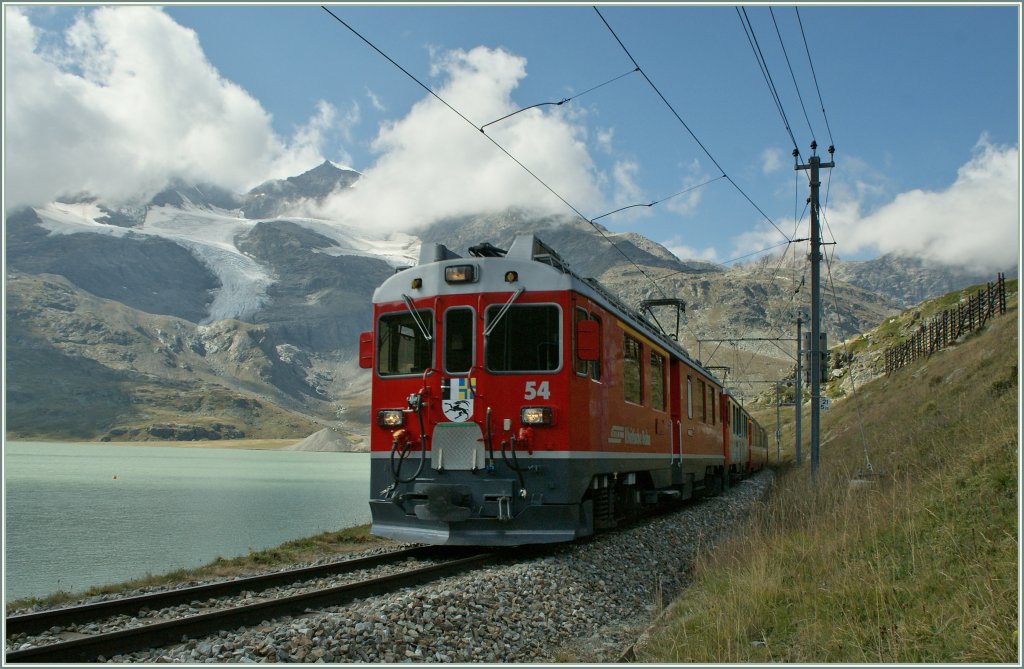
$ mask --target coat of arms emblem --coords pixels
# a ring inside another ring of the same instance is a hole
[[[454,378],[445,380],[442,384],[442,411],[449,420],[455,422],[464,422],[470,419],[473,415],[476,384],[476,378]]]

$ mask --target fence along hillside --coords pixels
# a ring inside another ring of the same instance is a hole
[[[1005,277],[1003,273],[999,273],[995,282],[989,282],[986,287],[969,296],[955,307],[946,310],[930,319],[904,342],[884,350],[885,372],[886,376],[904,366],[953,344],[960,338],[984,326],[989,319],[1006,313],[1006,294]]]

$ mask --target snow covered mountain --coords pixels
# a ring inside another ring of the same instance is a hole
[[[395,268],[415,264],[421,242],[440,242],[459,252],[484,241],[506,248],[517,233],[534,231],[564,257],[578,273],[599,278],[632,304],[647,296],[652,287],[638,279],[641,270],[663,275],[662,289],[688,299],[688,334],[720,337],[722,332],[768,332],[788,322],[794,287],[750,269],[681,261],[659,245],[634,233],[616,234],[567,217],[538,217],[512,210],[438,221],[413,233],[390,233],[299,215],[356,184],[361,175],[327,162],[301,175],[263,184],[243,195],[206,184],[172,183],[145,203],[112,206],[86,194],[9,214],[5,224],[7,273],[7,431],[9,436],[95,439],[303,437],[328,425],[358,441],[368,422],[369,375],[355,364],[358,333],[371,328],[371,293]],[[842,337],[874,324],[893,311],[892,303],[872,292],[843,284],[851,308],[833,318],[834,332]],[[786,359],[771,362],[773,373],[786,367]],[[877,271],[870,273],[874,285],[885,283]]]
[[[365,411],[367,378],[351,363],[358,333],[370,326],[369,300],[374,288],[398,266],[413,264],[421,241],[404,233],[380,234],[324,220],[298,217],[254,217],[254,213],[287,211],[351,185],[359,175],[326,163],[298,177],[264,184],[241,197],[209,186],[173,184],[140,206],[110,208],[85,195],[7,216],[8,431],[17,434],[51,434],[58,437],[145,438],[181,417],[168,410],[164,421],[149,421],[137,407],[162,408],[141,399],[140,387],[159,386],[155,403],[164,402],[168,387],[184,384],[200,406],[210,393],[233,395],[254,414],[272,404],[294,415],[293,425],[263,424],[252,415],[229,420],[221,410],[209,407],[195,412],[181,433],[232,436],[273,436],[289,432],[303,436],[310,427]],[[56,374],[67,388],[85,388],[95,367],[64,362],[87,360],[115,373],[123,400],[103,413],[105,422],[86,426],[66,415],[56,419],[39,408],[69,403],[53,379]],[[38,369],[30,360],[47,350],[47,369]],[[111,329],[110,322],[136,324]]]

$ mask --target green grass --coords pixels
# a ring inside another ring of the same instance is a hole
[[[379,545],[386,545],[389,541],[370,535],[370,524],[362,525],[291,541],[265,550],[251,551],[246,555],[227,559],[220,556],[207,565],[195,568],[178,570],[167,574],[153,575],[120,583],[97,587],[81,592],[60,592],[46,598],[27,598],[9,602],[6,606],[7,610],[31,607],[35,605],[64,604],[85,598],[168,584],[186,583],[213,578],[223,578],[250,575],[271,567],[278,567],[332,557],[340,559],[346,554]]]
[[[1015,662],[1019,659],[1018,562],[1018,338],[1015,305],[1009,312],[959,345],[872,382],[822,416],[821,468],[816,482],[810,480],[807,461],[800,469],[787,463],[778,469],[777,485],[741,534],[702,561],[696,568],[696,584],[672,604],[638,659],[643,662],[959,663]],[[863,478],[865,444],[876,475]],[[792,426],[787,426],[782,443],[792,445]],[[805,416],[804,435],[809,433],[809,417]]]

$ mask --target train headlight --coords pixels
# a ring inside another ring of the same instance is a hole
[[[402,410],[388,409],[382,409],[377,412],[376,421],[378,426],[385,428],[395,428],[403,426],[405,417]]]
[[[445,281],[448,283],[467,283],[475,281],[476,278],[475,265],[453,265],[445,268]]]
[[[550,407],[526,407],[521,410],[521,421],[523,425],[550,425],[552,421],[552,412]]]

